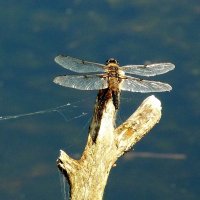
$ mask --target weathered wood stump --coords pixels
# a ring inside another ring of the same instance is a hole
[[[79,161],[68,156],[64,151],[60,150],[60,155],[57,161],[57,166],[67,179],[70,186],[70,199],[75,200],[101,200],[103,197],[104,191],[111,168],[115,165],[117,159],[130,149],[147,133],[151,130],[156,123],[161,119],[161,104],[159,100],[153,96],[146,98],[136,111],[122,124],[115,129],[116,108],[113,104],[113,100],[109,96],[109,91],[100,90],[96,102],[92,121],[89,130],[88,140],[84,151]]]

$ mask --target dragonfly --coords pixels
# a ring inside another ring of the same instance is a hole
[[[145,93],[154,92],[162,92],[169,91],[173,88],[169,84],[161,82],[148,80],[144,80],[140,78],[133,77],[132,75],[144,76],[148,77],[163,74],[174,69],[175,65],[171,63],[157,63],[142,65],[130,65],[120,66],[118,61],[113,58],[108,59],[105,64],[96,63],[83,60],[68,56],[59,55],[55,58],[55,62],[63,67],[68,70],[78,73],[79,74],[58,76],[54,79],[54,83],[63,86],[76,89],[83,90],[99,90],[108,88],[108,90],[112,92],[114,96],[121,91],[125,91]]]

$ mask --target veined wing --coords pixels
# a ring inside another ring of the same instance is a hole
[[[62,66],[63,67],[67,69],[72,71],[81,73],[94,72],[104,72],[104,70],[103,68],[105,65],[97,63],[90,62],[75,58],[68,56],[64,56],[60,55],[55,58],[55,62]]]
[[[81,90],[95,90],[104,89],[108,87],[107,79],[102,77],[104,75],[98,74],[94,74],[92,75],[83,75],[81,76],[77,75],[73,75],[59,76],[54,79],[54,83],[55,83],[62,86],[73,88]]]
[[[155,81],[142,80],[140,79],[128,76],[126,76],[127,78],[126,80],[125,78],[121,84],[121,90],[129,91],[134,92],[148,93],[149,92],[159,92],[170,91],[172,88],[169,84]]]
[[[171,63],[154,63],[156,64],[140,65],[129,65],[121,67],[121,71],[122,70],[126,73],[128,73],[143,76],[153,76],[161,74],[163,74],[174,69],[175,67],[175,65]]]

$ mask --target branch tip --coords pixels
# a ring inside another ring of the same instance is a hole
[[[147,97],[144,102],[145,103],[147,103],[148,100],[148,103],[155,107],[160,108],[161,108],[161,104],[160,100],[153,95],[152,95],[148,97]]]

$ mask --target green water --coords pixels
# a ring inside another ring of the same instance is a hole
[[[132,64],[142,64],[147,61],[158,62],[171,62],[176,65],[176,69],[170,73],[151,79],[170,83],[174,87],[171,93],[155,94],[162,101],[163,115],[159,124],[139,143],[134,148],[136,152],[149,152],[178,154],[184,154],[187,158],[182,160],[173,159],[139,158],[130,160],[122,159],[117,163],[117,167],[113,169],[106,190],[104,199],[170,200],[198,200],[200,194],[199,190],[200,180],[199,142],[200,94],[200,70],[199,66],[200,38],[200,2],[196,0],[169,1],[159,0],[149,1],[145,0],[125,1],[120,0],[88,1],[77,0],[73,1],[66,0],[50,1],[0,0],[0,116],[26,113],[55,107],[63,104],[72,103],[60,114],[55,112],[4,121],[0,121],[0,199],[33,200],[39,199],[44,200],[62,199],[59,177],[55,162],[61,149],[67,151],[70,155],[77,156],[82,152],[87,136],[87,131],[97,91],[81,91],[60,87],[52,82],[54,76],[68,73],[56,64],[53,59],[57,54],[65,54],[91,61],[103,63],[110,57],[118,59],[121,65]],[[126,119],[147,95],[124,92],[122,96],[120,115],[118,123]],[[84,112],[89,114],[81,118],[75,118]]]

